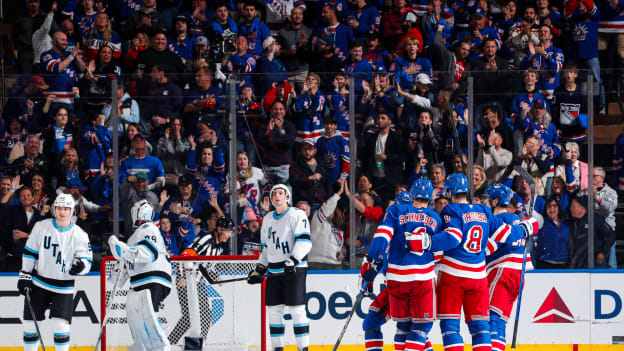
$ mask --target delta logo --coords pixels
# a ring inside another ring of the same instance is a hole
[[[533,318],[533,323],[575,323],[573,315],[555,288],[553,287]]]

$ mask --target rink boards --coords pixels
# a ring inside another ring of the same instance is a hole
[[[564,273],[549,271],[528,274],[525,293],[523,297],[518,336],[519,350],[569,350],[573,351],[590,350],[624,350],[624,271],[595,271],[591,274],[580,270]],[[313,350],[331,350],[352,306],[358,291],[358,274],[354,272],[317,272],[308,275],[308,315],[310,319],[310,337]],[[77,279],[71,335],[73,350],[92,350],[99,331],[100,302],[99,276],[95,274]],[[23,299],[15,289],[17,278],[15,274],[0,276],[0,345],[3,350],[19,350],[22,345],[22,329],[21,324]],[[342,342],[341,351],[363,350],[362,320],[371,300],[366,296],[356,311]],[[258,308],[249,308],[246,313],[245,327],[239,328],[251,349],[259,345],[260,314],[258,289],[249,289],[245,301],[258,301]],[[392,350],[392,339],[395,327],[393,322],[389,322],[383,328],[385,341],[388,350]],[[435,325],[430,336],[433,343],[439,346],[442,342],[439,327]],[[52,345],[52,332],[45,321],[42,328],[46,345]],[[287,344],[294,344],[291,322],[287,320]],[[508,342],[511,341],[514,313],[508,326]],[[465,341],[470,341],[466,326],[462,324],[462,331]],[[381,280],[375,283],[375,291],[379,290]],[[169,312],[171,320],[176,318],[175,313]],[[225,303],[232,303],[224,296]],[[255,325],[257,320],[257,328],[248,326]]]

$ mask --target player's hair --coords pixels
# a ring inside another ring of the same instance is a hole
[[[468,200],[468,193],[459,193],[451,196],[452,200]]]
[[[430,200],[428,199],[420,198],[416,198],[412,200],[413,202],[421,204],[425,204],[425,205],[429,204]]]

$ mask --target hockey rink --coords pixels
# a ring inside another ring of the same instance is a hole
[[[624,350],[624,272],[611,270],[595,271],[584,271],[557,272],[543,271],[528,273],[522,304],[518,336],[519,350]],[[248,286],[244,281],[208,288],[211,314],[208,344],[221,343],[226,339],[234,339],[234,346],[208,346],[203,349],[236,350],[260,350],[262,318],[260,286]],[[310,336],[311,350],[331,350],[354,303],[358,289],[359,274],[354,271],[337,273],[325,271],[308,274],[308,316],[310,320]],[[100,328],[100,274],[91,274],[77,280],[71,336],[72,350],[93,350]],[[23,298],[16,289],[17,274],[2,274],[0,278],[0,285],[5,288],[0,292],[0,350],[22,350],[22,332],[21,321]],[[356,306],[355,314],[342,341],[340,351],[364,350],[364,336],[361,325],[371,299],[365,296],[360,306]],[[124,345],[130,342],[128,328],[124,324],[123,304],[111,307],[111,327],[107,332],[108,343],[115,339],[120,348],[107,347],[108,350],[125,349]],[[172,299],[168,299],[159,314],[164,329],[170,332],[181,317],[180,306]],[[385,350],[393,350],[394,322],[390,321],[383,328]],[[52,349],[52,334],[45,320],[41,325],[46,349]],[[442,350],[440,330],[436,323],[430,335],[436,350]],[[286,335],[287,344],[295,345],[291,326],[287,320]],[[510,344],[514,320],[508,323],[507,336]],[[466,343],[470,340],[466,327],[462,324],[462,334]],[[379,277],[374,286],[377,293],[382,282]],[[285,348],[289,351],[296,351],[295,346]]]

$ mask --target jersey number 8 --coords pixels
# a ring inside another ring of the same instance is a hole
[[[483,229],[479,226],[474,226],[469,229],[468,234],[468,240],[464,243],[464,248],[467,252],[474,253],[478,253],[481,251],[483,234]]]

